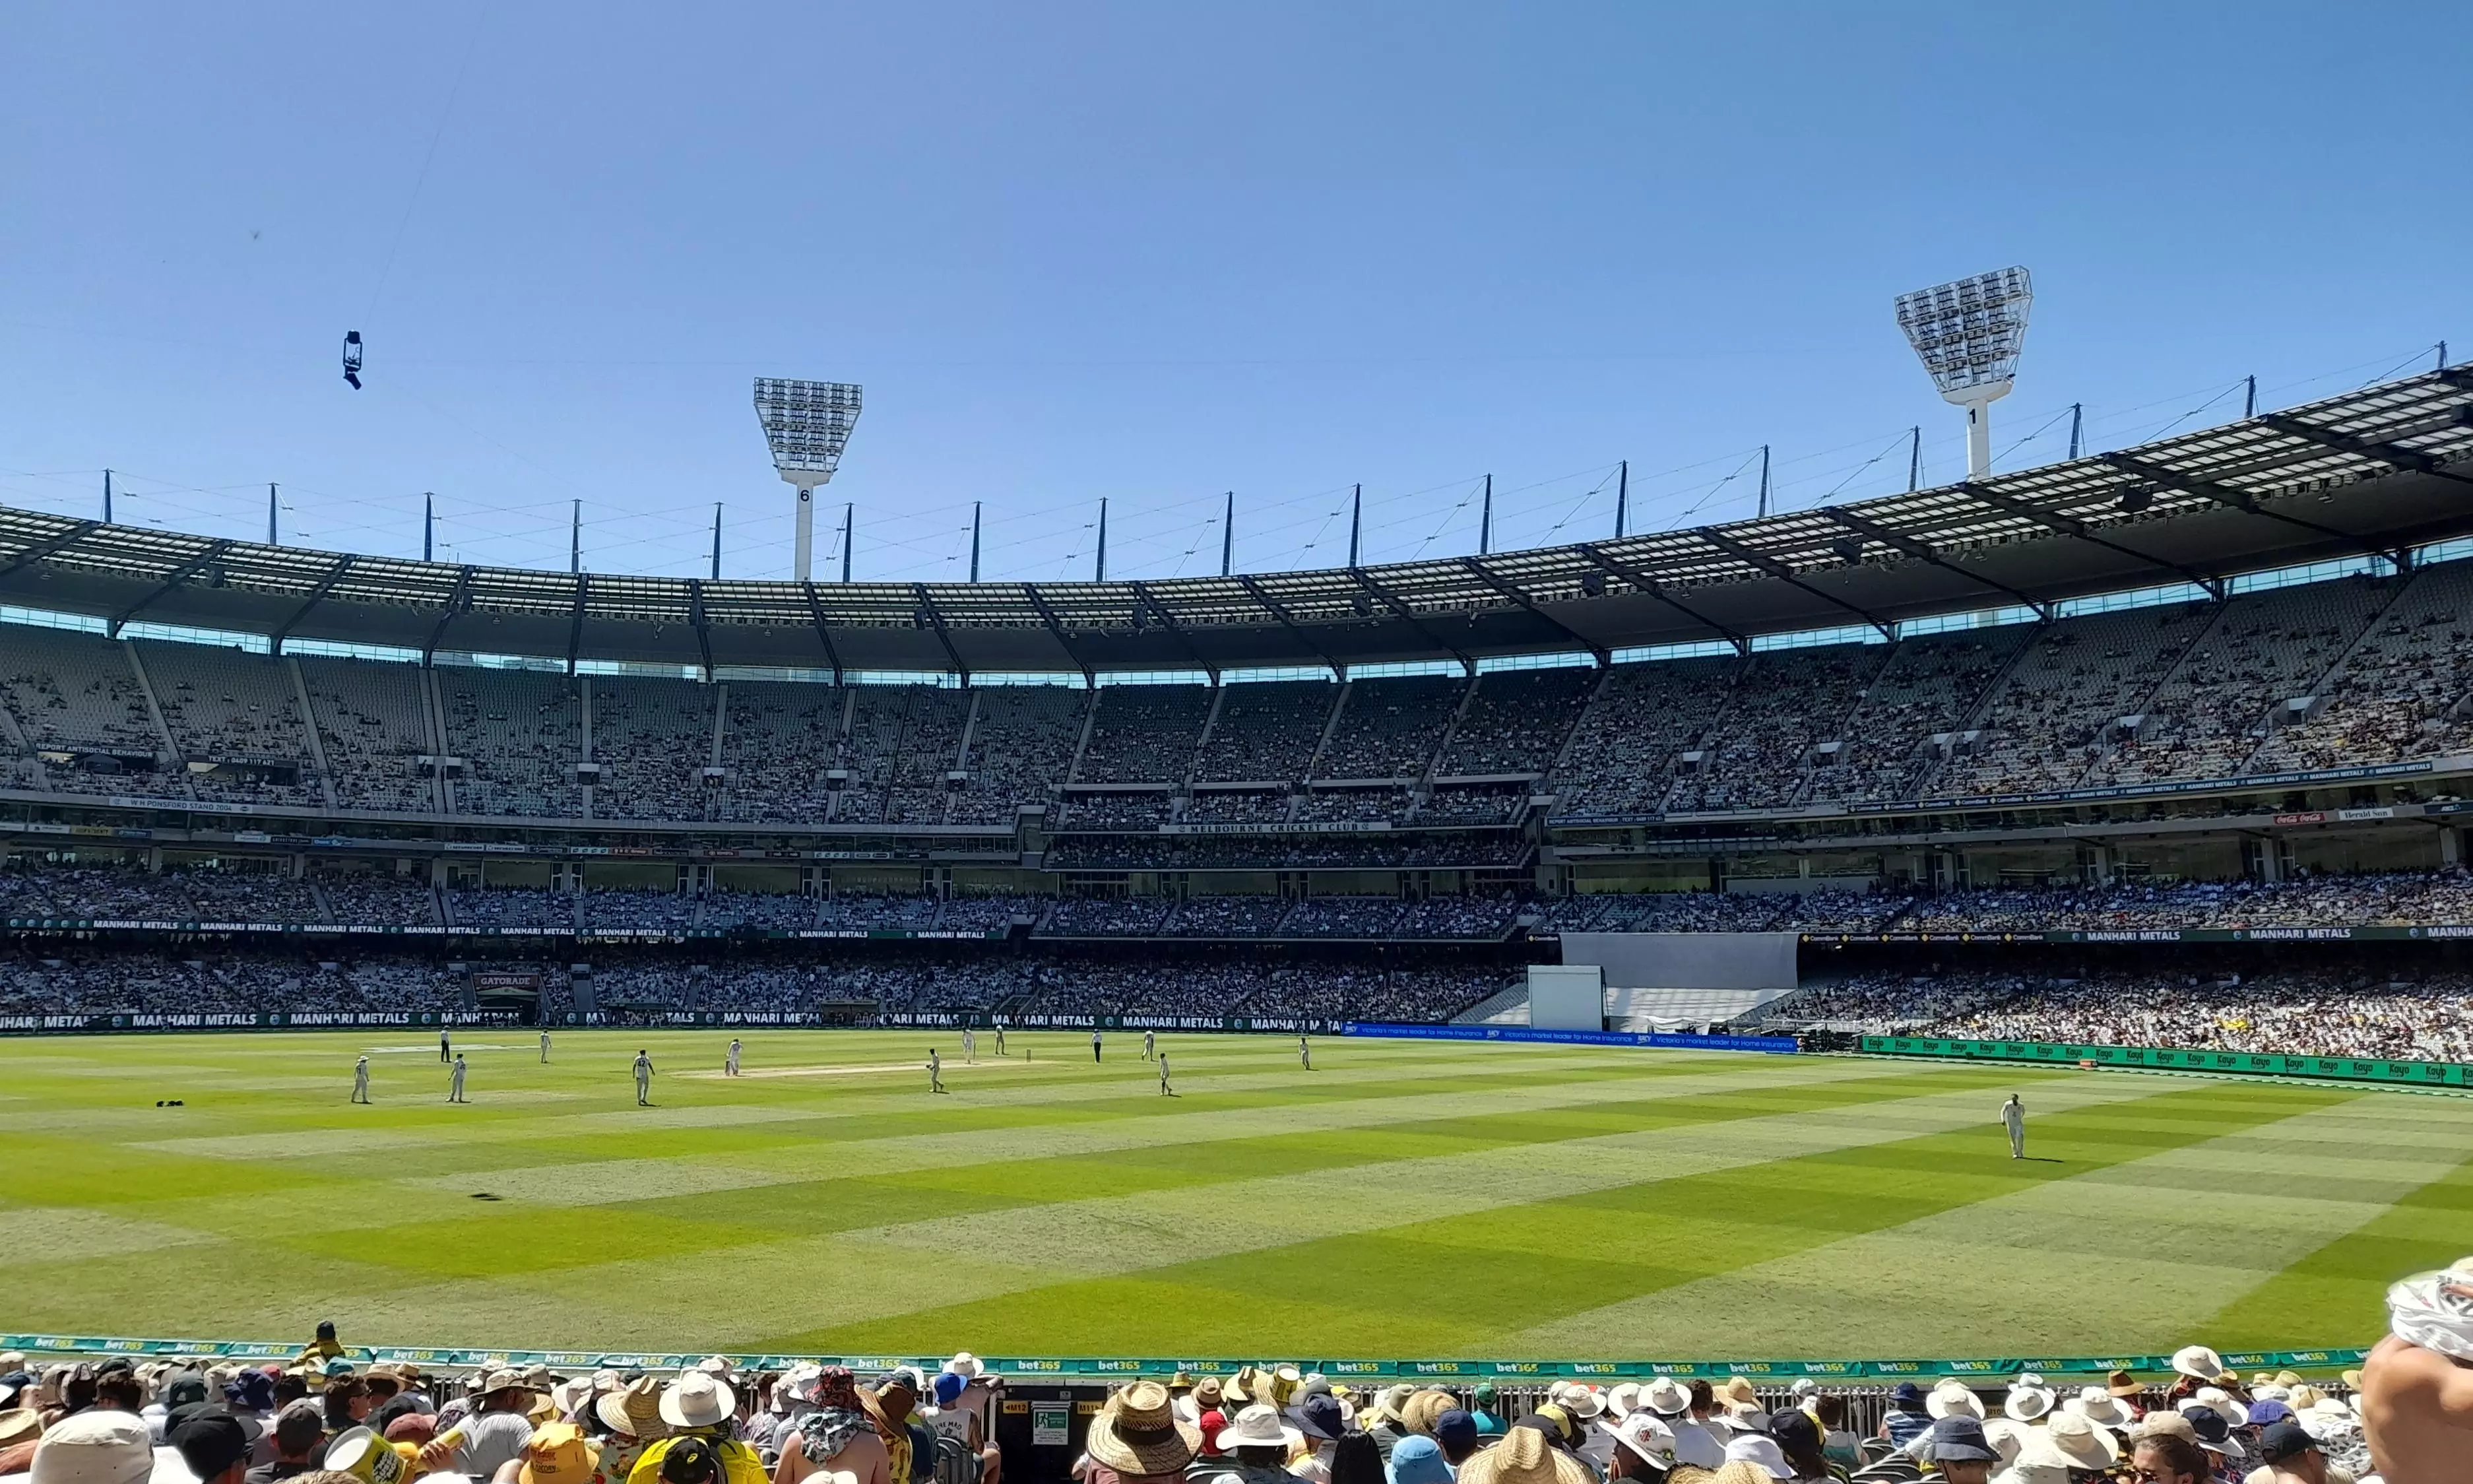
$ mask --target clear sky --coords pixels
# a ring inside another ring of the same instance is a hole
[[[2017,393],[1994,411],[2004,467],[2058,458],[2075,400],[2097,448],[2237,415],[2245,373],[2272,407],[2346,388],[2473,339],[2462,104],[2473,11],[2440,5],[1194,5],[92,4],[18,0],[0,18],[0,501],[93,515],[104,467],[120,470],[120,518],[220,535],[263,536],[266,481],[281,482],[287,541],[417,555],[422,491],[438,493],[442,557],[564,567],[569,500],[582,499],[588,569],[700,574],[715,502],[726,505],[725,576],[787,575],[791,493],[772,473],[749,400],[756,373],[862,381],[867,407],[818,527],[856,505],[855,576],[959,581],[972,501],[985,502],[987,578],[1088,577],[1098,501],[1110,499],[1111,577],[1216,571],[1221,492],[1235,491],[1240,570],[1344,562],[1347,487],[1365,486],[1367,562],[1476,549],[1478,479],[1496,476],[1498,548],[1609,532],[1617,460],[1631,460],[1635,529],[1749,514],[1763,443],[1786,508],[1904,488],[1906,428],[1922,423],[1927,481],[1960,472],[1960,414],[1937,400],[1889,316],[1897,292],[2019,262],[2038,291]],[[366,391],[340,381],[340,340],[367,335]]]

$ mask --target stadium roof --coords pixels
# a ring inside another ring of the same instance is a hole
[[[554,572],[324,553],[0,509],[0,601],[97,616],[117,628],[133,620],[362,645],[670,664],[897,671],[1150,671],[1407,661],[1689,643],[2027,604],[2403,549],[2473,531],[2473,363],[2375,385],[2286,411],[2014,474],[1752,520],[1555,547],[1362,567],[1109,583],[972,584],[741,582]]]

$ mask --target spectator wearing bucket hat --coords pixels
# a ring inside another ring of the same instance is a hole
[[[1200,1429],[1175,1416],[1166,1388],[1155,1381],[1140,1380],[1116,1393],[1091,1424],[1084,1447],[1091,1466],[1084,1475],[1089,1484],[1166,1484],[1181,1479],[1200,1450]]]
[[[1384,1467],[1385,1484],[1453,1484],[1453,1470],[1438,1438],[1414,1436],[1400,1440]]]
[[[1947,1484],[1986,1484],[2000,1457],[1985,1433],[1981,1420],[1970,1413],[1957,1412],[1939,1418],[1926,1436],[1922,1451],[1923,1461],[1932,1465]]]
[[[1289,1472],[1309,1484],[1331,1484],[1333,1464],[1340,1439],[1351,1430],[1352,1418],[1345,1403],[1327,1392],[1305,1395],[1298,1404],[1287,1410],[1287,1417],[1302,1435],[1309,1453],[1290,1464]]]
[[[1281,1484],[1297,1479],[1285,1467],[1289,1454],[1304,1442],[1303,1434],[1284,1421],[1278,1409],[1265,1402],[1256,1402],[1240,1409],[1214,1440],[1224,1458],[1220,1468],[1196,1484]]]
[[[1690,1388],[1673,1376],[1655,1376],[1640,1388],[1638,1406],[1658,1417],[1671,1432],[1678,1463],[1697,1469],[1715,1470],[1724,1463],[1723,1443],[1709,1427],[1692,1418],[1693,1395]]]
[[[643,1450],[668,1430],[659,1416],[660,1382],[649,1376],[638,1376],[601,1393],[588,1405],[585,1426],[599,1436],[599,1449],[591,1484],[624,1484]]]
[[[27,1484],[147,1484],[158,1465],[148,1425],[132,1413],[96,1410],[66,1417],[53,1424],[35,1447]]]
[[[1631,1407],[1613,1431],[1617,1446],[1607,1476],[1609,1480],[1633,1479],[1648,1484],[1660,1484],[1678,1464],[1673,1432],[1664,1419],[1645,1407]]]
[[[699,1368],[681,1375],[660,1393],[659,1416],[671,1433],[646,1448],[630,1472],[630,1484],[664,1484],[664,1462],[690,1439],[701,1445],[700,1450],[691,1450],[683,1463],[709,1454],[723,1474],[709,1484],[765,1484],[766,1475],[759,1454],[732,1435],[738,1399],[729,1384],[713,1372]],[[674,1478],[668,1484],[684,1484]]]

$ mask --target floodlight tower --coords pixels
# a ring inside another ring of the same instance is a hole
[[[2029,275],[2024,267],[2009,267],[1899,296],[1894,302],[1899,324],[1945,399],[1967,410],[1969,478],[1981,479],[1991,472],[1988,405],[2011,391],[2031,303]]]
[[[756,377],[754,384],[754,400],[778,472],[798,491],[794,562],[797,581],[811,581],[813,491],[830,481],[861,408],[860,385],[794,379]]]

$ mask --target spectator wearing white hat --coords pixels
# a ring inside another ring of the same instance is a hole
[[[41,1438],[35,1449],[27,1484],[147,1484],[156,1470],[156,1459],[148,1425],[134,1414],[113,1411],[89,1411],[70,1416],[54,1424]]]

